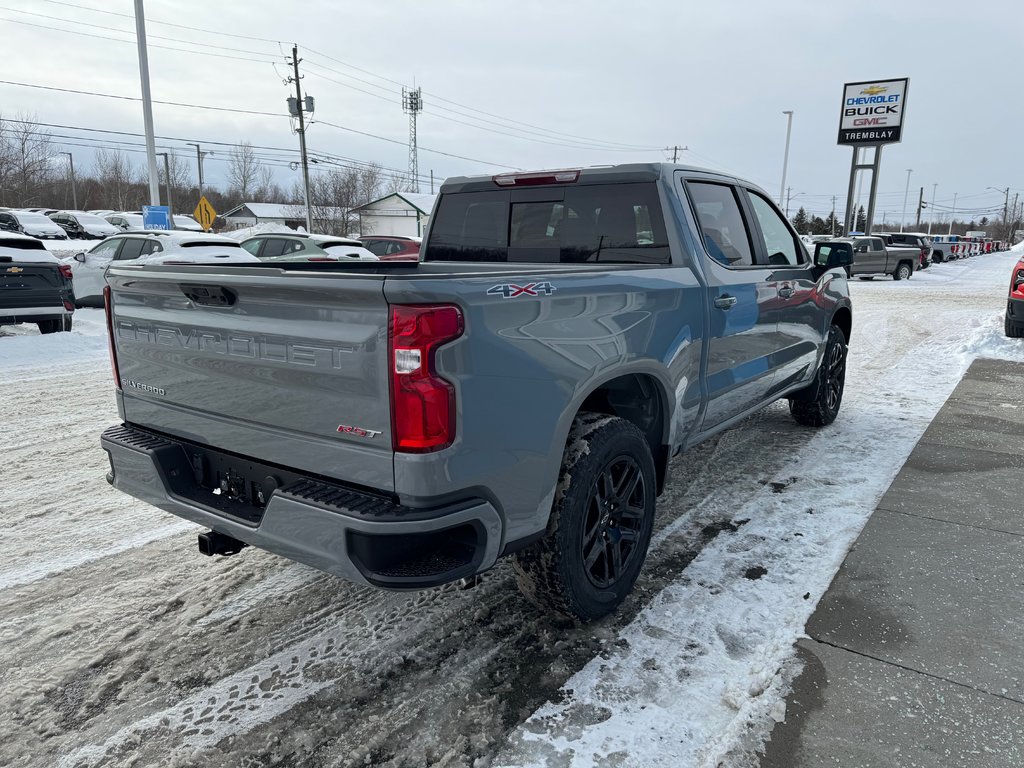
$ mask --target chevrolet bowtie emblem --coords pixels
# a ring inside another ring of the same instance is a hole
[[[23,268],[19,267],[9,267],[6,271],[9,273],[19,273],[24,271]]]

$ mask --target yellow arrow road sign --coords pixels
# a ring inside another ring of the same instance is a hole
[[[210,231],[217,214],[214,208],[203,195],[194,211],[194,218],[198,221],[205,231]]]

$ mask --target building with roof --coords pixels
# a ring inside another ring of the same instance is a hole
[[[227,228],[234,229],[270,223],[281,224],[293,229],[305,228],[305,206],[300,204],[278,203],[262,203],[246,202],[219,215],[218,218],[224,221]],[[346,218],[343,209],[313,206],[314,229],[321,228],[334,221],[344,221]]]
[[[410,237],[421,237],[427,220],[432,212],[437,196],[436,194],[397,192],[353,209],[351,212],[359,216],[359,233],[367,235],[396,235]]]

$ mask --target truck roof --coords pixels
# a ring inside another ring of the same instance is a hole
[[[726,181],[736,182],[741,181],[745,184],[757,187],[745,179],[726,173],[696,166],[668,163],[635,163],[631,164],[609,165],[557,169],[521,170],[486,176],[465,176],[448,178],[440,188],[440,193],[492,190],[504,188],[494,180],[499,177],[555,175],[557,173],[575,173],[579,175],[576,180],[562,182],[553,180],[545,183],[556,185],[569,183],[584,184],[639,182],[656,181],[669,175],[677,170],[704,175]]]

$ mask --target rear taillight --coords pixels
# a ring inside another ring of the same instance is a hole
[[[1016,270],[1011,290],[1016,291],[1024,289],[1024,266]]]
[[[437,348],[463,334],[464,327],[462,311],[453,305],[397,305],[392,307],[389,331],[389,351],[393,447],[395,451],[419,453],[439,450],[453,444],[456,428],[455,386],[435,373],[435,359]]]
[[[105,314],[108,333],[109,350],[113,375],[117,389],[121,390],[118,362],[117,360],[113,322],[113,302],[111,289],[109,285],[105,285],[103,290]]]
[[[73,279],[73,274],[70,265],[62,264],[58,266],[59,273],[65,278],[69,280]]]

